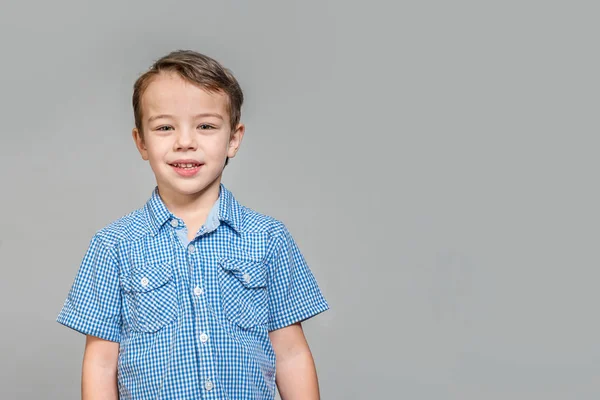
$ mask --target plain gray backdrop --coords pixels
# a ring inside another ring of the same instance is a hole
[[[67,1],[28,2],[4,1],[0,13],[1,72],[0,195],[0,399],[78,399],[84,337],[55,322],[92,235],[101,227],[143,205],[155,185],[150,167],[140,159],[130,135],[133,124],[131,97],[133,81],[159,57],[174,49],[193,49],[215,57],[234,72],[246,93],[242,117],[248,128],[240,152],[225,170],[224,181],[242,204],[282,220],[296,238],[332,309],[304,324],[317,365],[323,399],[600,399],[599,244],[598,136],[599,70],[597,1],[455,1],[357,2],[341,1]]]

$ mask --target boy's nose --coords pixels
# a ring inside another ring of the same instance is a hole
[[[180,133],[177,137],[175,144],[176,149],[180,150],[183,149],[195,149],[197,146],[197,142],[195,136],[192,132],[180,131]]]

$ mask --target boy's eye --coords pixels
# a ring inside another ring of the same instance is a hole
[[[201,130],[204,130],[213,129],[215,128],[211,125],[206,124],[202,124],[198,126]]]
[[[161,126],[157,128],[156,129],[156,130],[161,131],[171,130],[173,128],[169,126]]]

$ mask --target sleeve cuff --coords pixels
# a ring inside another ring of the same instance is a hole
[[[289,311],[285,314],[281,315],[269,322],[268,327],[268,331],[273,331],[311,318],[325,311],[329,310],[329,305],[323,298],[322,301],[316,304],[305,307],[299,310],[295,309]]]
[[[87,315],[82,315],[78,313],[72,308],[66,306],[60,313],[55,321],[84,335],[89,335],[113,342],[120,342],[120,327],[118,326],[107,324],[105,320],[99,320]]]

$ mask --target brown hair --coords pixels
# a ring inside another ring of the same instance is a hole
[[[222,92],[227,95],[231,129],[235,129],[240,121],[243,98],[243,93],[239,84],[229,69],[225,68],[218,62],[212,58],[191,50],[178,50],[172,52],[156,61],[149,70],[140,76],[135,82],[132,100],[136,127],[143,139],[142,124],[142,115],[141,102],[143,94],[155,76],[163,72],[175,72],[184,79],[210,92]]]

